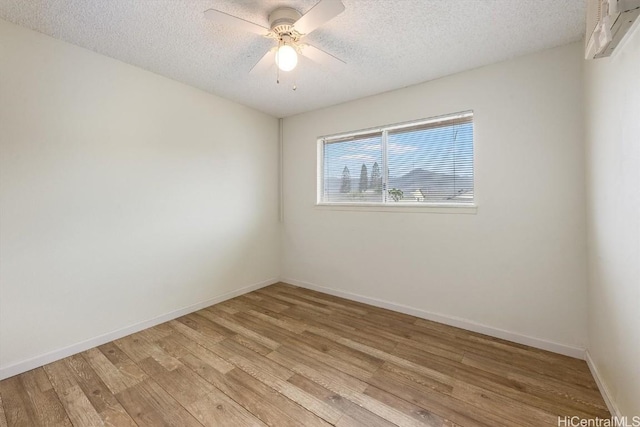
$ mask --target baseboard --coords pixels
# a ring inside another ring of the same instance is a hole
[[[617,419],[622,419],[622,414],[614,400],[608,388],[602,378],[588,350],[585,350],[585,358],[588,366],[603,398],[609,411],[613,417],[617,417]]]
[[[290,278],[283,278],[282,282],[355,301],[411,315],[417,317],[479,333],[525,345],[584,360],[585,352],[583,348],[575,347],[525,335],[485,325],[466,319],[435,313],[401,304],[386,301],[375,298],[338,290]]]
[[[264,287],[278,282],[279,279],[274,278],[247,286],[204,301],[181,308],[145,321],[98,336],[21,362],[6,367],[0,368],[0,380],[11,377],[72,355],[140,331],[171,320],[204,308]]]

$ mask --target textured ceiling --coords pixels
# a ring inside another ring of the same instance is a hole
[[[7,20],[202,89],[279,117],[283,117],[414,84],[525,54],[579,40],[584,30],[585,0],[342,0],[347,10],[306,37],[306,41],[346,61],[346,65],[336,70],[325,69],[303,58],[294,72],[281,74],[281,84],[276,84],[276,67],[258,76],[247,73],[274,42],[260,36],[216,25],[204,18],[202,11],[214,8],[268,27],[267,14],[278,6],[291,6],[303,13],[309,10],[318,0],[0,0],[0,16]],[[291,90],[294,79],[298,90]]]

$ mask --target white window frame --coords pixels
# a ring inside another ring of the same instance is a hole
[[[321,136],[317,138],[317,171],[316,208],[322,209],[352,211],[408,212],[461,213],[477,213],[476,150],[475,143],[476,135],[473,109],[461,112],[377,127],[342,133]],[[434,203],[414,202],[388,203],[388,181],[388,132],[405,128],[458,119],[472,117],[473,135],[472,145],[473,151],[473,167],[474,198],[472,203]],[[324,192],[324,144],[328,141],[370,134],[381,132],[382,166],[383,180],[382,203],[333,202],[326,202],[322,200]]]

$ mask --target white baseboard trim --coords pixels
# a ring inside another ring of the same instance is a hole
[[[154,326],[221,302],[270,285],[279,282],[279,279],[274,278],[268,280],[253,284],[198,303],[187,306],[136,324],[125,327],[87,340],[59,349],[4,367],[0,368],[0,380],[8,378],[81,352]]]
[[[622,414],[617,405],[612,397],[611,393],[602,378],[588,350],[585,350],[585,358],[588,366],[593,376],[601,394],[612,417],[617,417],[618,419],[622,419]]]
[[[400,304],[326,287],[290,278],[282,278],[282,282],[328,294],[407,314],[417,317],[479,333],[525,345],[584,360],[585,354],[585,349],[545,340],[477,323],[470,320],[431,312]]]

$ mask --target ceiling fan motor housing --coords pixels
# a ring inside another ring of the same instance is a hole
[[[281,7],[270,13],[269,18],[270,29],[275,33],[279,35],[291,34],[294,30],[293,25],[302,15],[295,9],[287,7]]]

